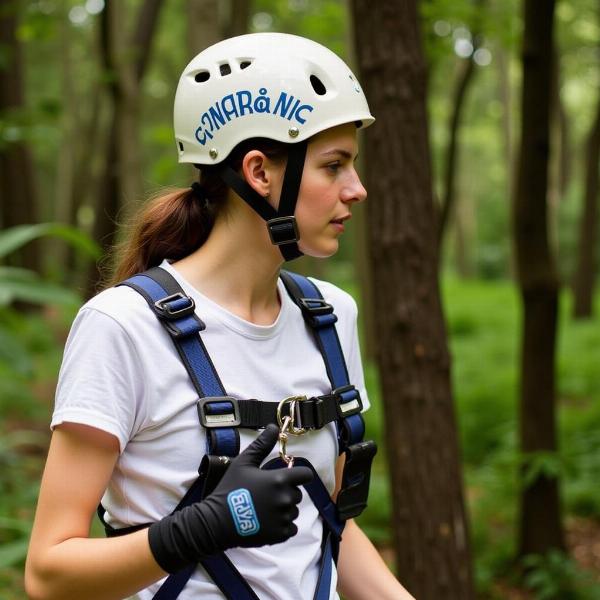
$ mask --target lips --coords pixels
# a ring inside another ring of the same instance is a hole
[[[333,219],[329,222],[339,224],[343,224],[343,222],[350,219],[352,215],[348,214],[346,215],[345,215],[336,219]]]

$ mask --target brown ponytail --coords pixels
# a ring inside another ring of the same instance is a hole
[[[224,210],[229,190],[214,168],[202,167],[200,171],[200,183],[206,200],[200,197],[190,188],[174,190],[154,198],[139,212],[129,227],[129,232],[124,242],[115,248],[116,261],[113,276],[108,279],[107,287],[115,284],[133,275],[158,265],[166,258],[178,260],[190,254],[202,245],[208,237],[218,215]],[[272,160],[284,162],[287,156],[287,144],[263,138],[255,138],[240,143],[232,152],[227,160],[232,167],[239,171],[244,156],[252,149],[258,149]]]
[[[181,259],[200,246],[206,239],[214,221],[214,208],[205,206],[202,200],[196,197],[191,188],[172,190],[151,200],[134,220],[125,241],[116,248],[118,258],[114,274],[110,282],[111,285],[161,263],[164,258]]]

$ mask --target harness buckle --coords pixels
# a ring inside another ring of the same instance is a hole
[[[288,433],[292,435],[301,435],[307,432],[307,429],[302,427],[302,426],[298,402],[307,401],[307,396],[291,396],[280,401],[277,407],[277,421],[280,428],[283,432],[285,422],[285,433]],[[288,415],[283,415],[283,410],[286,405],[289,405],[289,411]],[[296,422],[298,422],[298,426],[296,426]]]
[[[377,446],[373,440],[359,442],[347,447],[345,454],[346,458],[343,471],[342,486],[337,498],[337,510],[339,518],[343,520],[355,517],[362,513],[367,504],[372,461],[377,451]]]
[[[337,316],[333,312],[334,310],[332,305],[328,303],[322,298],[315,297],[311,298],[302,297],[297,299],[299,307],[306,322],[313,328],[320,328],[325,326],[334,324],[337,320]]]
[[[341,386],[333,390],[332,393],[338,400],[336,408],[340,418],[346,418],[362,412],[363,408],[362,400],[359,391],[354,387],[356,386],[350,384],[350,385]]]
[[[272,218],[267,221],[267,226],[272,244],[279,246],[280,245],[296,242],[300,239],[300,235],[295,217],[292,215]]]
[[[325,301],[323,298],[308,298],[304,297],[299,299],[301,306],[301,310],[311,317],[329,314],[333,313],[333,306]]]
[[[195,303],[193,299],[181,292],[179,292],[156,301],[154,304],[156,311],[161,318],[168,320],[173,320],[193,314],[195,310]]]
[[[197,406],[198,413],[202,426],[208,429],[238,427],[241,423],[239,407],[237,399],[229,396],[211,397],[199,398]]]

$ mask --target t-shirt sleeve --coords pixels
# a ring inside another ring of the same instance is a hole
[[[131,437],[135,426],[137,409],[142,392],[143,372],[134,345],[124,329],[114,318],[95,309],[83,307],[78,314],[68,336],[59,376],[51,425],[52,429],[66,421],[95,427],[118,437],[121,453]]]

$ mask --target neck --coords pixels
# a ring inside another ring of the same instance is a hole
[[[283,260],[278,248],[271,244],[264,221],[252,212],[246,214],[244,219],[236,218],[231,214],[217,220],[207,241],[196,251],[173,265],[197,290],[231,312],[250,322],[262,325],[272,324],[279,313],[280,303],[277,291],[277,281]]]

